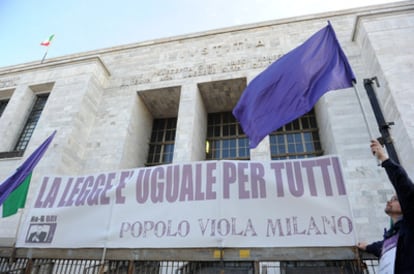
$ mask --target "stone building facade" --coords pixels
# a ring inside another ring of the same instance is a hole
[[[48,136],[56,129],[57,133],[52,145],[34,171],[27,203],[32,204],[34,186],[44,174],[77,175],[96,172],[141,167],[149,164],[150,142],[155,120],[176,119],[176,128],[171,159],[174,163],[206,160],[206,143],[209,114],[231,111],[248,83],[271,63],[300,44],[330,21],[357,77],[356,87],[326,93],[314,108],[322,154],[340,154],[358,237],[363,240],[378,240],[388,222],[383,210],[386,201],[394,192],[383,171],[379,168],[369,149],[370,131],[379,138],[378,126],[365,92],[362,80],[377,77],[380,85],[375,90],[387,121],[395,123],[391,130],[398,156],[410,175],[414,179],[414,93],[411,89],[414,84],[414,0],[390,4],[277,20],[143,42],[48,59],[44,62],[33,62],[0,68],[0,101],[6,102],[0,118],[0,151],[7,155],[0,160],[0,179],[4,179]],[[12,156],[36,99],[48,93],[39,119],[30,133],[25,145],[24,154],[17,157]],[[0,239],[5,243],[14,237],[20,214],[0,221]],[[271,139],[267,136],[256,148],[249,151],[249,160],[271,160]],[[361,96],[361,109],[356,92]],[[368,128],[361,110],[365,111]]]

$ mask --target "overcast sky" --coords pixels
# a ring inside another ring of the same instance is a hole
[[[46,50],[40,43],[52,34],[56,34],[47,54],[48,58],[61,56],[69,54],[167,37],[227,27],[310,14],[399,1],[392,0],[243,0],[146,0],[4,0],[0,0],[0,30],[1,36],[0,67],[41,60]]]

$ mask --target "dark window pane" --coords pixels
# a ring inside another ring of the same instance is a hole
[[[14,150],[17,151],[24,151],[26,148],[28,144],[36,126],[45,105],[48,98],[49,94],[44,94],[40,95],[37,95],[36,98],[35,102],[30,113],[25,126],[22,131],[19,139],[16,145]]]
[[[213,137],[213,136],[216,137],[220,137],[221,133],[220,135],[221,130],[220,126],[216,126],[212,129],[214,129],[214,135],[210,135]]]
[[[240,124],[237,124],[239,134],[242,135],[244,135],[244,132]]]
[[[157,131],[156,134],[156,139],[153,141],[158,142],[162,142],[163,140],[163,135],[164,137],[163,133],[165,132],[161,131]]]
[[[209,140],[211,145],[211,152],[206,152],[206,159],[249,159],[250,155],[250,150],[248,146],[248,140],[237,121],[231,112],[223,112],[219,113],[210,113],[208,116],[207,140]]]
[[[299,120],[294,120],[292,123],[292,128],[295,130],[299,130],[300,128],[299,124]]]
[[[275,131],[270,134],[271,159],[293,159],[311,157],[319,156],[323,154],[320,143],[316,119],[314,109],[308,113]]]
[[[295,147],[295,152],[304,152],[303,147],[303,145],[301,144],[296,144]]]
[[[236,134],[236,125],[233,125],[229,126],[229,136],[235,136]]]
[[[310,132],[306,132],[304,133],[303,134],[305,143],[306,142],[311,142],[312,140],[312,136]]]
[[[149,150],[147,160],[147,165],[158,165],[162,164],[171,163],[173,159],[174,143],[176,131],[176,126],[177,118],[168,118],[166,119],[155,119],[153,122],[153,127],[149,146]]]
[[[230,136],[229,126],[227,125],[223,125],[223,136]]]
[[[313,143],[307,143],[306,146],[306,152],[309,152],[314,151],[314,147]]]
[[[306,119],[305,117],[302,121],[302,127],[305,128],[310,128],[309,120],[307,116]]]
[[[9,101],[10,100],[0,100],[0,116],[1,116],[5,109]]]

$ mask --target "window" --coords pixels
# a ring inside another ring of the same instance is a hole
[[[208,118],[207,138],[206,145],[206,160],[217,159],[248,160],[250,157],[249,142],[240,125],[232,114],[231,112],[223,112],[219,113],[209,113]]]
[[[271,160],[283,159],[288,159],[305,158],[319,156],[323,154],[321,147],[314,110],[311,110],[310,112],[275,131],[270,134]]]
[[[165,119],[154,119],[153,124],[152,134],[149,147],[149,152],[147,162],[147,166],[157,165],[171,163],[173,159],[174,145],[176,129],[177,118],[169,118]]]
[[[37,95],[36,98],[34,105],[26,123],[25,127],[23,129],[19,139],[16,145],[14,150],[17,151],[24,151],[26,148],[29,142],[38,121],[43,110],[49,95],[50,94],[40,94],[42,95]]]
[[[0,100],[0,116],[1,116],[5,109],[7,105],[9,100]]]

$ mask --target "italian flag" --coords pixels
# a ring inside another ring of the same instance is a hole
[[[54,34],[50,35],[52,36],[48,36],[50,37],[39,44],[43,46],[48,46],[50,45],[52,40],[53,40],[54,36]]]

